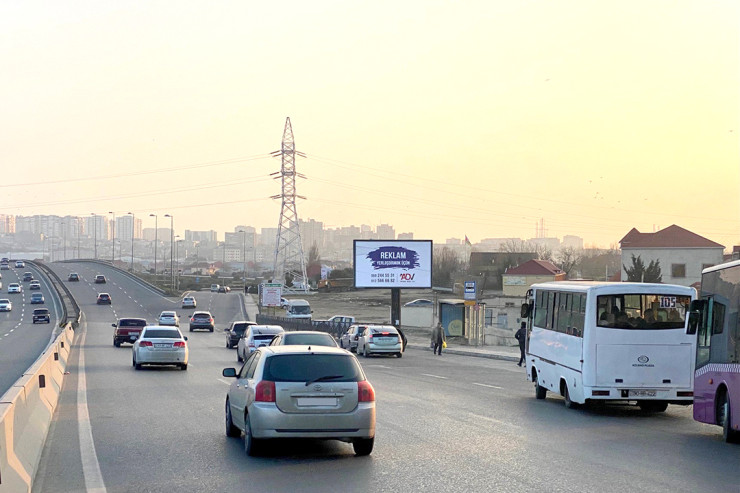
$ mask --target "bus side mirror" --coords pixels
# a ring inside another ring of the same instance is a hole
[[[524,319],[529,318],[529,316],[531,312],[531,305],[528,303],[523,303],[521,306],[520,316]]]

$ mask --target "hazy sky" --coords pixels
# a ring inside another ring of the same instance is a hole
[[[740,242],[740,4],[737,0],[603,1],[320,1],[0,1],[0,213],[13,214],[174,213],[177,230],[232,230],[237,223],[276,228],[281,202],[268,198],[280,193],[279,182],[268,176],[281,166],[269,153],[279,149],[286,116],[291,118],[297,147],[309,157],[298,160],[298,170],[309,178],[298,182],[299,216],[323,221],[328,226],[391,223],[398,232],[413,231],[418,239],[532,237],[541,218],[549,236],[579,235],[590,245],[613,245],[633,227],[646,233],[675,223],[729,247]]]

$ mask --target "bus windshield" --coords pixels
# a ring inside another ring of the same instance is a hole
[[[597,296],[597,323],[599,327],[640,330],[671,329],[684,328],[686,315],[691,301],[689,296],[658,294],[616,294],[616,295]]]

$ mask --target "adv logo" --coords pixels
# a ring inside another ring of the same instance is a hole
[[[405,281],[410,282],[414,280],[415,274],[405,273],[401,273],[400,276],[400,281],[404,282]]]

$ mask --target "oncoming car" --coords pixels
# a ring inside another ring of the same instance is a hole
[[[32,280],[29,285],[29,289],[32,290],[39,290],[41,289],[41,285],[40,281],[36,280]]]
[[[238,437],[244,432],[245,452],[250,456],[258,455],[263,440],[281,438],[334,439],[352,443],[356,455],[370,455],[374,446],[376,414],[374,388],[367,379],[355,356],[341,349],[320,346],[309,348],[302,346],[272,346],[259,349],[251,354],[240,370],[225,367],[222,376],[234,378],[228,391],[225,404],[225,432],[228,437]]]
[[[34,293],[31,295],[30,302],[32,304],[43,304],[45,303],[45,299],[42,293]]]
[[[270,343],[269,346],[290,345],[304,345],[313,347],[317,346],[334,347],[338,347],[334,338],[330,335],[328,333],[316,331],[292,331],[290,332],[284,332],[274,337]]]
[[[189,355],[187,337],[183,336],[179,329],[175,327],[147,326],[143,330],[140,336],[134,343],[132,351],[132,364],[136,370],[140,370],[143,365],[172,365],[179,366],[181,370],[187,370]]]
[[[0,311],[8,311],[8,312],[12,310],[12,302],[8,299],[0,299]]]
[[[361,333],[358,339],[356,351],[358,355],[361,354],[365,357],[375,354],[394,354],[401,359],[403,354],[403,350],[401,337],[394,326],[386,325],[367,325]]]
[[[32,319],[32,323],[35,324],[38,322],[50,323],[50,311],[46,308],[38,308],[33,310]]]
[[[20,293],[22,292],[22,288],[20,284],[18,283],[11,283],[9,284],[8,285],[7,292],[10,293]]]

